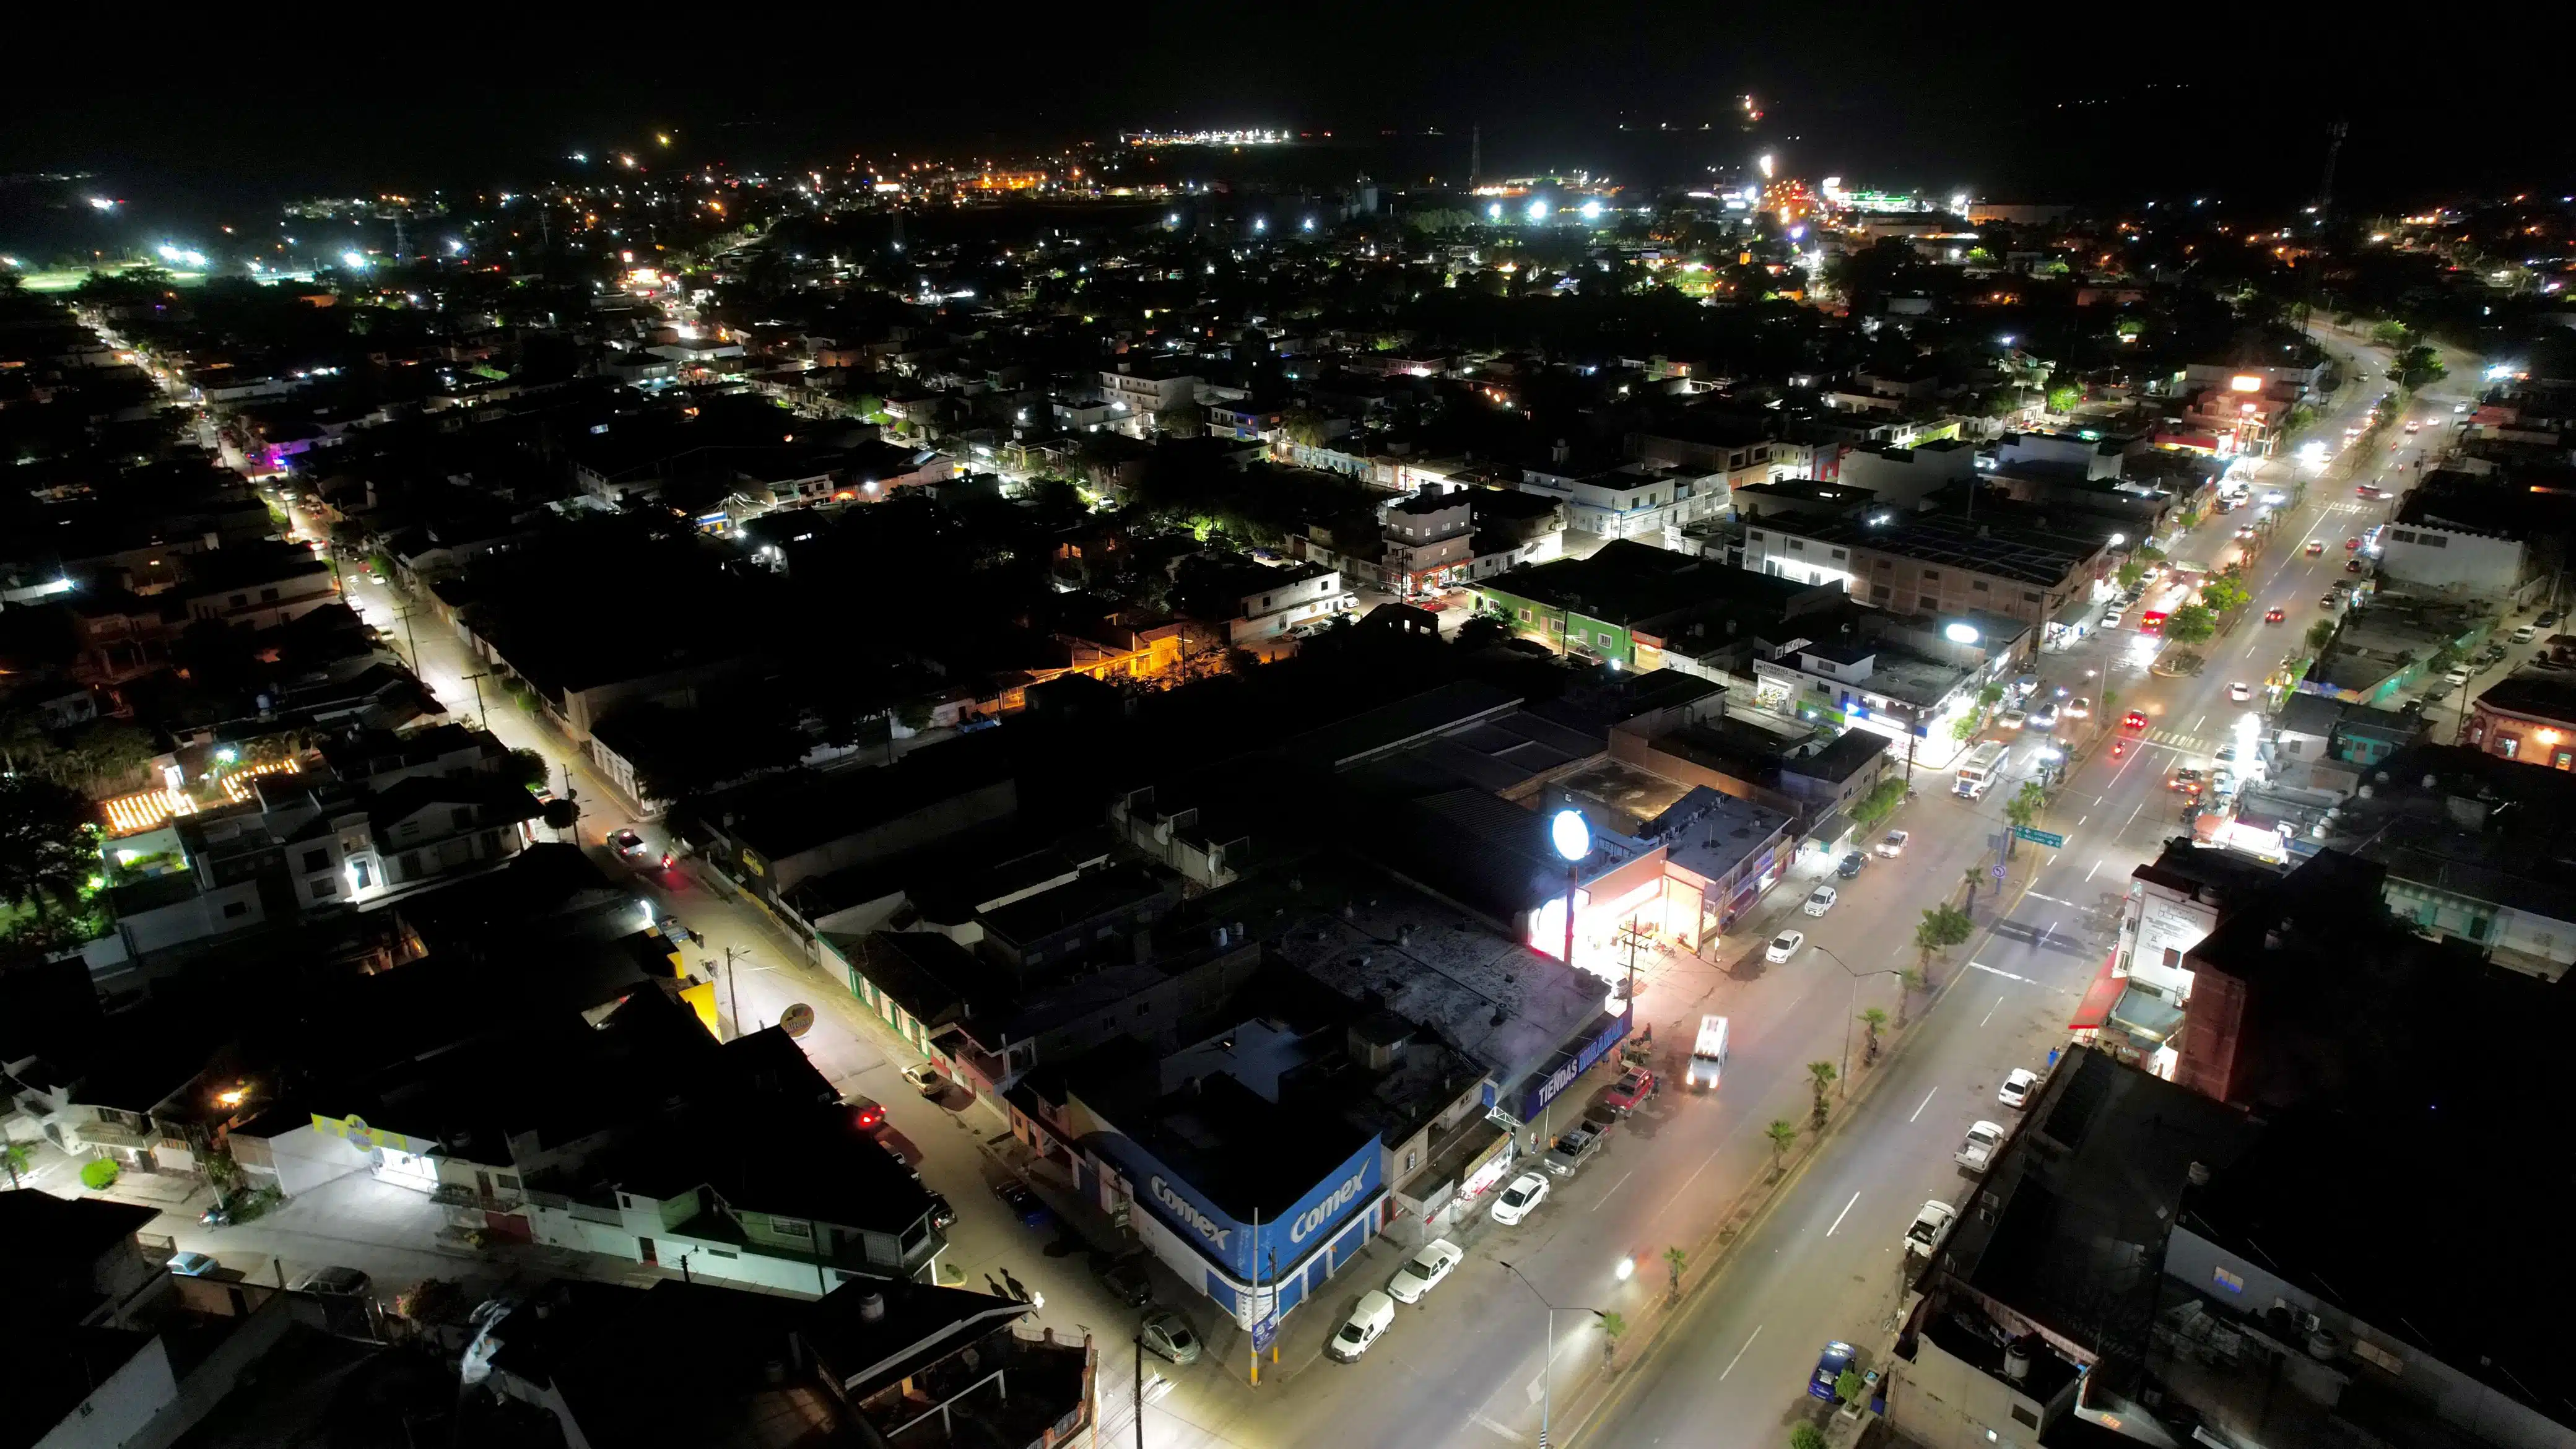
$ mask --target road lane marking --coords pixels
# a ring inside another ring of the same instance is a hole
[[[1480,1412],[1470,1415],[1470,1422],[1489,1430],[1498,1435],[1517,1443],[1530,1443],[1529,1436],[1502,1424]]]
[[[1832,1236],[1848,1214],[1860,1195],[1860,1191],[1856,1191],[1828,1230],[1827,1236]]]
[[[2133,824],[2138,816],[2143,811],[2143,800],[2139,805],[2133,809],[2132,816],[2124,824]]]
[[[2078,824],[2078,828],[2080,828],[2089,821],[2089,814],[2079,818]]]
[[[1740,1360],[1762,1330],[1762,1326],[1758,1325],[1721,1374],[1719,1382],[1723,1382]]]
[[[2027,893],[2028,898],[2041,900],[2075,909],[2076,903],[2033,891]]]
[[[1970,962],[1971,967],[2006,979],[2029,984],[2041,984],[2032,979],[1975,962]]]
[[[1634,1174],[1633,1167],[1628,1174],[1623,1175],[1621,1179],[1603,1194],[1587,1211],[1597,1211],[1604,1204],[1613,1198],[1617,1193]]]
[[[2098,858],[2084,879],[2088,884],[2104,863],[2104,859]]]
[[[1909,1123],[1917,1120],[1932,1098],[1937,1092],[1937,1084],[1931,1091],[1927,1091],[1927,1095],[1908,1119]]]
[[[2204,725],[2208,715],[2204,714],[2197,718],[2191,728],[2195,732]]]
[[[1993,1015],[2000,1007],[2004,1000],[2003,995],[1999,994],[1995,1001],[1990,1007],[1985,1017],[1980,1023],[1980,1029],[1990,1022]]]

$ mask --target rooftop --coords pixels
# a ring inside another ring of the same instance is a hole
[[[1889,520],[1879,524],[1856,518],[1764,518],[1763,526],[1813,541],[1851,546],[2044,586],[2058,584],[2106,549],[2103,540],[2025,527],[1997,526],[1947,514],[1881,514]]]

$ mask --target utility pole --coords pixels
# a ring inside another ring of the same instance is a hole
[[[461,676],[464,680],[473,684],[477,703],[476,717],[479,725],[485,721],[485,708],[480,689],[480,681],[489,676],[489,671],[479,671]]]
[[[1481,128],[1480,123],[1471,126],[1471,152],[1469,172],[1469,188],[1471,193],[1477,184],[1481,173]]]
[[[1134,1355],[1135,1359],[1133,1399],[1137,1449],[1144,1449],[1144,1433],[1142,1421],[1144,1378],[1144,1347],[1140,1331],[1134,1339]]]
[[[739,1017],[738,994],[738,969],[736,963],[739,948],[728,944],[724,954],[728,999],[728,1011],[733,1023],[733,1034],[736,1039],[743,1035]]]

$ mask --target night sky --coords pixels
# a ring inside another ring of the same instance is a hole
[[[165,187],[286,192],[517,184],[562,171],[565,152],[638,146],[657,127],[679,129],[688,159],[776,167],[862,151],[998,151],[1149,126],[1271,125],[1358,135],[1439,128],[1460,138],[1482,123],[1488,172],[1586,165],[1651,185],[1773,149],[1796,175],[2023,200],[2125,201],[2202,190],[2253,203],[2304,199],[2316,187],[2329,121],[2350,121],[2337,190],[2357,204],[2404,204],[2458,188],[2571,189],[2571,130],[2543,112],[2555,90],[2528,47],[2439,26],[2440,11],[2411,11],[2421,35],[2385,24],[2253,21],[2223,12],[2103,8],[1406,5],[1390,4],[865,7],[810,21],[800,7],[584,10],[581,29],[510,6],[289,14],[138,33],[134,50],[93,46],[20,91],[0,147],[0,173],[79,168]],[[1735,97],[1751,91],[1769,114],[1751,136],[1736,129]],[[1670,123],[1688,144],[1639,145],[1641,130]]]

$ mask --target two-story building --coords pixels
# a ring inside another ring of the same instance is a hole
[[[1801,582],[1841,587],[1859,602],[1894,613],[1932,616],[2001,615],[2040,631],[2039,646],[2048,649],[2088,627],[2091,607],[2106,590],[2114,551],[2106,538],[2086,538],[2010,524],[1987,524],[1960,515],[1886,512],[1859,518],[1768,517],[1744,534],[1744,567]]]

